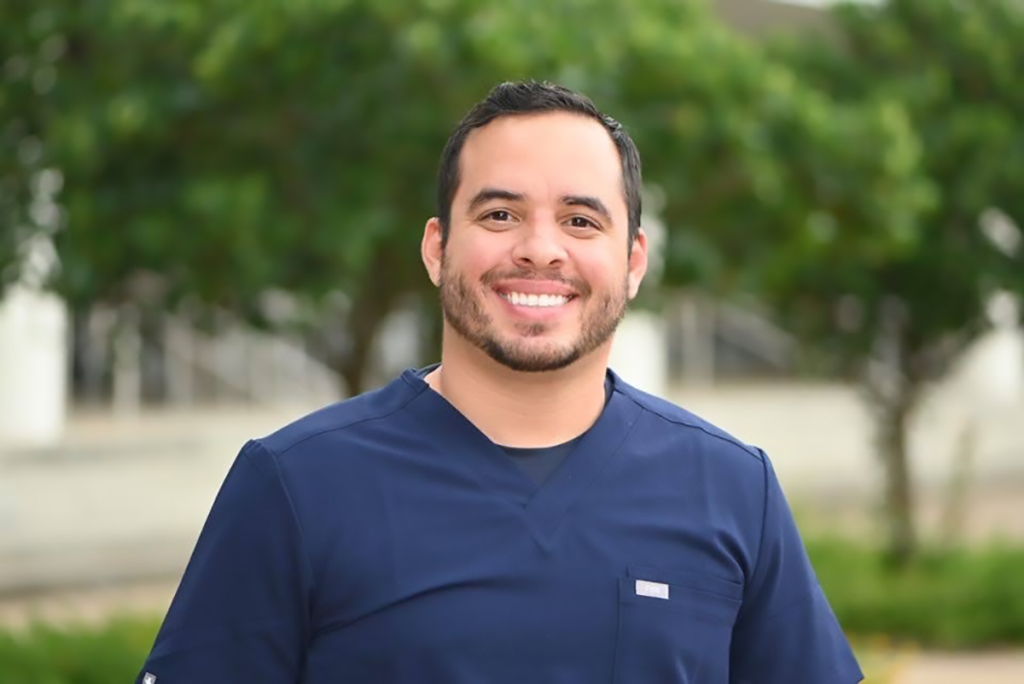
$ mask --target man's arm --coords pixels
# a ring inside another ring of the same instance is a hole
[[[743,603],[734,629],[730,661],[730,684],[854,684],[862,680],[863,676],[847,641],[817,581],[791,513],[768,457],[764,455],[765,487],[763,526],[756,568],[745,590]]]
[[[310,568],[299,525],[273,454],[258,442],[251,441],[243,447],[221,487],[151,653],[136,679],[137,684],[250,682],[292,684],[299,680],[309,633]]]

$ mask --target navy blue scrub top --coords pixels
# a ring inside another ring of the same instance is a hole
[[[324,408],[263,439],[247,442],[225,479],[150,655],[136,679],[138,684],[293,684],[676,684],[853,684],[862,675],[813,573],[768,457],[678,407],[638,391],[609,372],[614,392],[598,420],[541,487],[411,369],[382,389]]]

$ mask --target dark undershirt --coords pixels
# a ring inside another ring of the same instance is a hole
[[[538,486],[543,484],[550,476],[557,469],[586,433],[585,432],[574,439],[564,443],[548,447],[534,448],[522,448],[499,445],[523,470]],[[611,380],[605,379],[605,405],[611,397]]]
[[[507,455],[511,457],[538,486],[543,484],[550,476],[557,469],[586,433],[585,432],[577,437],[567,442],[549,447],[533,448],[522,448],[499,445]],[[604,385],[605,393],[605,406],[611,398],[612,386],[610,378],[606,377]],[[419,370],[419,374],[422,379],[438,366],[434,365]]]
[[[553,446],[536,448],[525,448],[500,446],[526,474],[538,485],[542,485],[548,478],[560,465],[581,439],[584,435],[580,436],[568,442]]]

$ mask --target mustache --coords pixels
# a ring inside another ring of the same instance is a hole
[[[541,282],[556,282],[568,286],[581,295],[590,295],[590,286],[582,279],[568,277],[557,270],[514,269],[503,271],[489,271],[482,276],[481,281],[484,285],[489,286],[504,280],[529,280]]]

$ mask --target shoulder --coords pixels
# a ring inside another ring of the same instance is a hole
[[[763,468],[766,457],[761,449],[746,443],[709,421],[667,400],[641,391],[615,376],[615,391],[620,392],[640,408],[645,418],[644,438],[676,444],[686,442],[688,454],[704,454],[727,460],[745,468],[753,468],[760,472]]]
[[[278,457],[299,450],[304,446],[319,442],[324,437],[343,438],[348,434],[358,431],[360,426],[386,420],[398,414],[422,392],[422,388],[408,382],[404,374],[383,387],[330,405],[306,415],[257,441]]]

